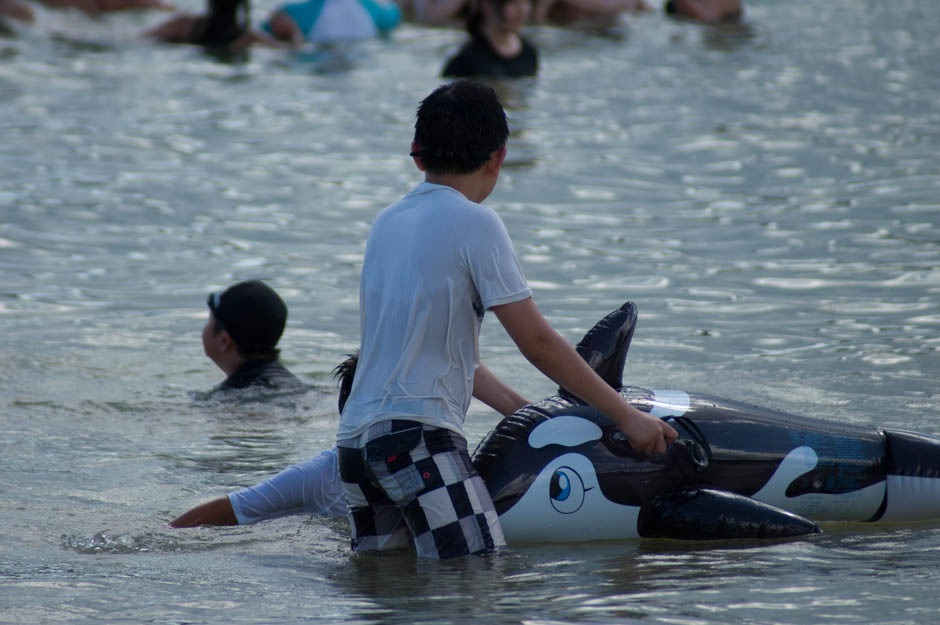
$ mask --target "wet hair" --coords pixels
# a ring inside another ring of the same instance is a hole
[[[475,172],[488,161],[493,152],[504,147],[509,135],[508,123],[502,106],[494,90],[483,84],[465,80],[458,80],[439,87],[423,100],[418,107],[414,139],[416,148],[412,155],[420,158],[426,172],[434,174],[463,174]]]
[[[196,35],[194,43],[212,47],[228,45],[249,29],[250,25],[250,5],[249,0],[208,0],[208,15],[203,19],[201,32]]]
[[[350,393],[358,362],[359,352],[357,349],[355,352],[346,355],[346,359],[333,369],[333,377],[337,380],[339,388],[338,403],[339,412],[342,413],[344,407]]]

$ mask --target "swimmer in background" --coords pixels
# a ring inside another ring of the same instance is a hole
[[[538,68],[538,56],[535,47],[519,33],[530,16],[531,5],[529,0],[477,0],[476,9],[468,16],[466,28],[471,38],[445,65],[441,74],[446,77],[519,77],[536,75]]]
[[[740,20],[743,14],[743,8],[741,0],[668,0],[664,6],[664,10],[667,14],[711,23],[718,22]]]
[[[33,22],[35,18],[34,13],[31,7],[25,3],[18,0],[0,0],[0,25],[4,17],[23,22]]]
[[[308,42],[320,43],[369,39],[393,30],[401,22],[401,11],[398,5],[388,0],[307,0],[284,4],[275,9],[261,28],[277,40],[290,43],[294,47],[299,47]]]
[[[173,10],[176,6],[162,0],[40,0],[41,4],[54,8],[77,8],[89,14],[108,13],[129,10]]]
[[[166,21],[144,32],[144,36],[151,37],[171,43],[185,43],[225,49],[230,52],[241,51],[256,43],[272,46],[279,45],[274,40],[250,27],[250,5],[248,0],[208,0],[206,14],[181,13],[171,17]]]
[[[449,26],[464,20],[477,0],[397,0],[405,16],[414,22],[426,25],[443,26]]]
[[[617,18],[621,13],[647,11],[651,8],[642,0],[535,0],[533,15],[533,22],[541,24],[546,23],[563,26],[574,25],[607,25]]]
[[[252,387],[281,390],[306,390],[307,386],[279,362],[280,350],[276,347],[285,327],[288,311],[283,301],[274,290],[260,280],[239,282],[220,293],[211,293],[207,301],[209,316],[202,332],[203,351],[228,377],[210,392],[209,397],[224,392]]]
[[[174,6],[162,0],[40,0],[40,3],[48,7],[57,9],[76,8],[81,10],[90,15],[128,10],[145,10],[149,9],[164,10],[173,10]],[[7,17],[19,21],[32,23],[36,17],[30,5],[19,0],[0,0],[0,18]]]

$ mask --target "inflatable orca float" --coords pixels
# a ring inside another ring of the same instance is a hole
[[[611,421],[561,388],[558,395],[524,407],[500,422],[478,445],[472,461],[488,486],[509,544],[659,537],[686,539],[739,538],[777,538],[819,533],[818,521],[896,521],[940,518],[940,439],[912,432],[862,427],[803,417],[735,401],[680,391],[663,391],[621,386],[622,372],[637,318],[636,306],[629,302],[600,321],[577,346],[577,352],[636,408],[667,420],[679,433],[679,438],[663,455],[638,455]]]

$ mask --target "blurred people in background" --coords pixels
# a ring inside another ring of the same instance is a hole
[[[76,8],[92,15],[103,13],[131,10],[173,10],[173,5],[162,0],[38,0],[45,6],[58,9]],[[34,11],[30,5],[20,0],[0,0],[0,20],[4,17],[25,22],[33,22],[35,18]]]
[[[250,5],[248,0],[208,0],[206,14],[178,13],[164,22],[146,31],[143,35],[172,43],[187,43],[236,52],[245,49],[255,43],[270,45],[277,45],[270,37],[250,28]],[[127,1],[125,0],[105,0],[109,1]]]
[[[549,23],[558,25],[589,24],[607,24],[625,12],[647,11],[651,8],[642,0],[535,0],[533,19],[534,23]]]
[[[274,10],[262,28],[277,40],[287,42],[296,47],[308,42],[321,43],[369,39],[393,29],[401,22],[401,11],[398,5],[388,0],[307,0],[284,4]]]
[[[34,13],[31,7],[25,3],[18,0],[0,0],[0,23],[5,18],[26,22],[32,22],[34,19]]]
[[[470,38],[453,57],[446,62],[442,72],[444,77],[518,77],[535,75],[538,70],[538,56],[535,47],[521,35],[521,30],[528,20],[531,12],[530,0],[476,0],[476,5],[468,17],[466,26]]]
[[[668,0],[664,6],[664,10],[667,14],[706,22],[714,22],[739,20],[743,14],[743,8],[741,0]]]
[[[77,8],[89,14],[105,13],[132,10],[171,10],[175,8],[173,4],[159,0],[39,0],[43,5],[54,8]]]
[[[453,25],[466,18],[472,7],[479,0],[397,0],[405,16],[415,22],[430,25]]]

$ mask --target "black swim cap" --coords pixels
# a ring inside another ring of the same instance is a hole
[[[287,320],[287,307],[275,291],[261,281],[253,280],[236,284],[221,293],[210,293],[207,302],[208,306],[217,320],[242,350],[249,352],[258,352],[274,349],[282,334]]]

